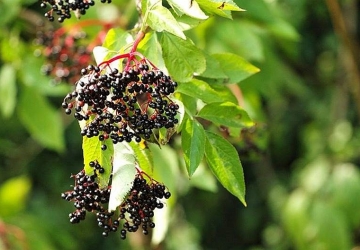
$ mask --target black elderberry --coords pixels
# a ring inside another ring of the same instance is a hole
[[[94,117],[90,123],[87,123],[86,128],[80,133],[89,138],[98,136],[99,140],[103,141],[110,137],[114,144],[123,141],[130,142],[133,140],[140,143],[142,139],[149,139],[154,129],[165,128],[173,128],[179,121],[175,118],[178,111],[178,106],[169,99],[169,95],[173,93],[175,83],[167,76],[163,72],[156,69],[151,69],[147,63],[141,63],[123,72],[113,69],[109,72],[106,68],[90,65],[80,71],[84,75],[81,81],[78,81],[77,95],[71,94],[65,98],[62,106],[68,109],[75,107],[77,114],[75,118],[80,121],[83,120],[88,120],[90,116]],[[106,132],[109,135],[105,138],[100,131]],[[152,93],[144,99],[144,93]],[[75,103],[70,108],[69,103]]]
[[[92,1],[86,0],[78,0],[74,1],[66,0],[61,1],[47,0],[42,0],[41,4],[40,5],[41,8],[46,8],[48,3],[51,8],[51,10],[50,10],[43,15],[48,18],[49,21],[53,21],[54,19],[53,13],[55,13],[59,16],[58,21],[61,22],[67,19],[71,18],[70,10],[75,11],[76,15],[78,18],[82,15],[86,15],[86,10],[95,5],[95,2],[91,0]],[[105,3],[111,3],[111,1],[110,0],[104,1],[103,0],[100,2]]]

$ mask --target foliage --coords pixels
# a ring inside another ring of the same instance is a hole
[[[359,133],[356,100],[350,90],[351,79],[344,77],[344,72],[353,73],[349,66],[349,54],[335,34],[324,2],[303,1],[229,1],[221,8],[223,1],[197,1],[187,10],[186,1],[169,1],[163,5],[148,6],[142,11],[147,17],[150,28],[138,46],[138,51],[179,81],[174,100],[184,104],[184,115],[176,131],[160,131],[157,140],[169,144],[160,146],[131,143],[131,147],[141,168],[165,184],[173,194],[155,223],[161,230],[154,230],[152,242],[168,249],[350,249],[359,245],[360,212],[357,198],[360,190],[359,161]],[[63,98],[73,87],[65,84],[51,84],[51,78],[43,75],[39,70],[46,60],[41,57],[33,57],[38,45],[33,43],[37,24],[44,12],[34,0],[0,2],[0,136],[0,179],[0,229],[6,229],[6,237],[1,236],[0,248],[23,249],[60,249],[126,248],[141,249],[141,245],[148,245],[145,239],[134,241],[121,241],[116,237],[110,237],[105,240],[93,233],[98,230],[91,219],[75,226],[69,225],[65,211],[72,210],[70,206],[57,197],[70,184],[66,181],[70,172],[76,174],[84,163],[78,125],[68,118],[59,107]],[[127,52],[136,38],[134,28],[139,17],[134,1],[113,1],[113,3],[92,8],[79,20],[65,20],[63,25],[69,29],[79,22],[99,18],[108,22],[114,16],[119,27],[104,30],[100,27],[84,26],[89,44],[100,32],[105,40],[104,61]],[[217,167],[230,163],[235,169],[240,155],[246,183],[246,209],[226,191],[241,192],[236,196],[244,198],[244,192],[223,180],[242,177],[242,172]],[[346,20],[353,23],[358,22],[351,11],[357,9],[355,1],[345,1],[342,5]],[[96,150],[102,154],[111,154],[111,144],[106,151]],[[238,9],[233,6],[240,6],[245,12],[230,12]],[[248,78],[259,67],[261,72]],[[219,178],[220,186],[216,183],[213,173]],[[102,146],[94,140],[97,149]],[[225,158],[212,157],[226,154]]]

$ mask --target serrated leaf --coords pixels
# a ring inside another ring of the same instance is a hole
[[[127,32],[120,28],[113,28],[108,31],[102,46],[110,50],[115,51],[119,51],[125,46],[133,42],[133,37]]]
[[[110,211],[115,211],[118,206],[122,204],[127,195],[131,188],[136,174],[136,163],[135,154],[129,144],[125,142],[114,144],[113,173],[108,209]]]
[[[238,7],[233,1],[229,0],[222,1],[218,0],[196,0],[202,9],[206,12],[210,14],[213,14],[221,16],[227,18],[232,19],[231,11],[244,11],[244,10]]]
[[[220,54],[217,54],[211,55],[219,61],[221,67],[225,73],[229,78],[228,83],[237,83],[260,71],[259,68],[256,67],[247,61],[243,58],[237,55],[230,53],[224,53]]]
[[[178,86],[176,91],[187,95],[201,100],[205,102],[205,103],[209,103],[223,101],[225,102],[228,101],[235,103],[237,103],[237,99],[225,85],[220,85],[215,89],[204,81],[196,79],[193,79],[189,82],[183,83],[179,83],[179,86]]]
[[[207,19],[208,17],[200,8],[197,2],[193,0],[168,0],[168,2],[171,6],[176,8],[183,13],[191,17],[199,19]]]
[[[105,172],[101,174],[97,173],[98,174],[99,184],[100,188],[105,188],[109,185],[109,181],[112,169],[112,158],[114,151],[113,144],[111,140],[107,140],[101,141],[97,137],[93,137],[89,138],[84,135],[82,144],[84,164],[85,173],[88,175],[93,175],[95,170],[88,165],[92,161],[96,161],[104,168]],[[101,147],[102,145],[106,145],[107,149],[102,151]]]
[[[200,74],[205,71],[206,65],[206,61],[204,55],[189,39],[183,40],[175,36],[168,33],[163,33],[160,41],[162,48],[164,61],[166,66],[169,71],[170,75],[177,81],[186,82],[190,81],[194,73]]]
[[[205,150],[205,131],[201,124],[196,121],[197,120],[191,119],[187,119],[184,126],[182,130],[181,136],[182,148],[184,154],[184,158],[189,177],[193,175],[200,163],[203,157]]]
[[[29,132],[34,139],[44,146],[57,151],[62,152],[65,146],[63,133],[64,131],[63,125],[60,114],[57,110],[53,108],[46,98],[33,88],[25,86],[23,86],[18,105],[18,111],[19,117],[21,122]]]
[[[235,148],[226,140],[220,136],[216,134],[207,131],[206,133],[205,154],[207,162],[209,166],[213,173],[222,185],[231,193],[235,196],[246,206],[245,195],[245,184],[243,171],[241,163],[237,152]]]
[[[13,114],[16,104],[16,96],[17,92],[16,81],[16,72],[13,66],[9,64],[6,64],[1,67],[0,74],[0,111],[4,118],[8,118]]]
[[[170,33],[183,39],[186,39],[186,37],[182,30],[181,26],[178,23],[175,18],[169,10],[161,5],[158,5],[153,8],[152,8],[148,11],[148,15],[146,21],[149,26],[154,30],[158,32],[166,31]]]
[[[240,128],[252,126],[254,125],[253,121],[251,120],[246,111],[239,106],[233,103],[229,102],[215,102],[206,105],[200,110],[197,116],[210,121],[216,124],[221,125],[232,127],[236,127]]]

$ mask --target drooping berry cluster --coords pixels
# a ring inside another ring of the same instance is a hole
[[[80,172],[72,177],[76,178],[73,190],[61,194],[62,198],[68,201],[73,201],[76,210],[69,214],[69,219],[72,224],[77,224],[86,218],[86,213],[91,212],[96,214],[97,225],[103,229],[102,235],[107,237],[110,232],[116,232],[121,226],[120,234],[122,239],[125,239],[127,232],[136,232],[140,227],[146,236],[149,232],[149,228],[154,228],[155,224],[152,219],[154,215],[154,210],[163,208],[164,205],[161,199],[169,199],[171,195],[164,185],[150,178],[145,179],[143,175],[148,176],[141,171],[136,175],[132,187],[123,203],[118,207],[118,211],[113,212],[109,212],[106,207],[109,201],[111,188],[110,186],[101,190],[95,180],[98,177],[95,170],[92,176],[85,175],[84,169]],[[103,169],[96,161],[89,163],[96,170]]]
[[[85,175],[85,171],[83,170],[76,175],[72,176],[75,180],[75,184],[72,191],[69,191],[61,194],[62,198],[68,201],[73,201],[76,209],[75,211],[69,214],[69,218],[70,222],[74,224],[84,220],[86,216],[86,212],[97,212],[107,213],[103,205],[109,203],[110,192],[109,188],[101,190],[95,180],[97,176],[95,172],[92,176]],[[113,214],[108,214],[109,217]]]
[[[169,199],[171,195],[171,193],[167,191],[164,185],[152,180],[149,184],[141,175],[137,175],[135,179],[131,190],[129,196],[125,202],[120,206],[120,213],[119,220],[124,219],[127,221],[123,224],[123,228],[120,233],[122,239],[126,239],[126,232],[135,232],[141,227],[143,234],[147,235],[149,228],[155,228],[155,223],[151,220],[154,215],[154,211],[156,208],[160,209],[164,207],[164,205],[161,200],[162,198]]]
[[[39,29],[35,40],[35,44],[40,46],[35,55],[42,56],[46,59],[46,63],[42,66],[41,70],[43,74],[54,77],[53,78],[54,83],[64,82],[71,83],[75,82],[80,76],[79,72],[84,67],[85,67],[92,62],[92,47],[85,44],[86,33],[80,29],[66,34],[62,34],[58,31],[49,30],[45,31]]]
[[[51,8],[49,11],[44,14],[44,16],[48,18],[49,21],[53,21],[55,20],[54,15],[55,12],[58,16],[58,17],[57,21],[62,22],[66,19],[70,19],[71,17],[71,11],[74,11],[75,16],[80,19],[81,15],[85,15],[87,10],[91,7],[95,5],[95,1],[93,0],[42,0],[40,6],[43,8],[47,8],[48,4]],[[99,2],[106,3],[110,3],[113,1],[109,0],[102,0]]]
[[[134,137],[137,142],[141,142],[141,138],[150,139],[154,129],[167,128],[165,129],[173,128],[178,122],[176,116],[178,112],[179,106],[168,97],[174,92],[177,85],[171,78],[155,67],[145,59],[143,59],[135,65],[121,72],[116,69],[109,70],[109,67],[99,67],[91,65],[81,71],[83,77],[78,81],[76,90],[66,96],[62,105],[66,114],[71,114],[73,109],[75,109],[74,116],[79,121],[86,120],[86,126],[82,129],[81,134],[90,138],[97,135],[100,141],[110,138],[115,143],[125,141],[130,142]]]

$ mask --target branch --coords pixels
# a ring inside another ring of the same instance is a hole
[[[349,33],[346,26],[344,16],[339,5],[338,0],[325,0],[330,13],[335,32],[340,38],[345,48],[348,50],[350,59],[350,66],[348,70],[350,75],[352,78],[350,82],[356,105],[359,119],[360,119],[360,74],[358,62],[357,57],[359,49],[358,49],[354,40]]]

